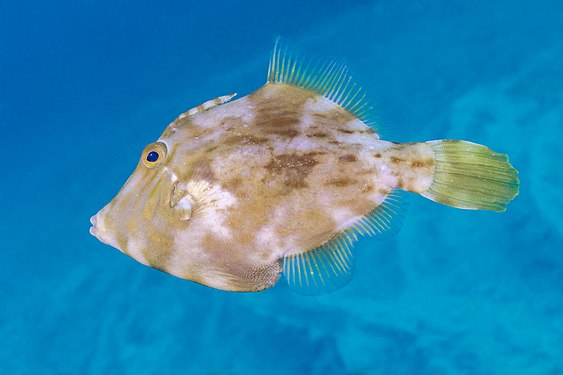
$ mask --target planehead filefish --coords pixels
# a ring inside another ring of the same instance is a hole
[[[228,95],[211,100],[182,114],[168,125],[158,140],[145,147],[135,170],[115,198],[91,219],[93,235],[147,266],[211,287],[231,291],[259,291],[272,287],[283,274],[290,287],[303,294],[325,293],[343,287],[352,277],[353,246],[359,235],[382,236],[397,229],[401,211],[400,190],[416,193],[434,201],[457,208],[500,211],[518,194],[519,178],[505,155],[494,152],[485,146],[461,140],[438,140],[425,142],[397,143],[381,140],[369,118],[370,107],[361,89],[352,79],[346,66],[335,62],[304,63],[276,43],[270,62],[266,84],[254,92],[237,100]]]

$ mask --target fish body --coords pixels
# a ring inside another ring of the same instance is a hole
[[[315,71],[308,70],[276,47],[271,60],[267,84],[247,96],[230,102],[232,95],[217,98],[182,114],[166,128],[158,141],[146,147],[136,169],[117,196],[92,219],[92,234],[140,262],[173,275],[219,289],[234,291],[259,291],[273,286],[283,273],[291,286],[301,293],[316,294],[337,289],[350,281],[353,260],[352,247],[359,234],[380,235],[395,228],[400,206],[396,192],[402,190],[417,193],[439,202],[462,208],[501,210],[517,194],[518,184],[516,173],[504,155],[495,154],[486,147],[463,141],[439,141],[399,144],[382,140],[366,119],[365,99],[358,99],[359,92],[343,66],[329,64]]]

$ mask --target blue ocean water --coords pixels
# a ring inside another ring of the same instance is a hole
[[[115,2],[75,1],[33,1],[0,3],[0,122],[2,138],[0,289],[0,374],[563,374],[563,202],[561,198],[563,146],[563,3],[555,0],[477,1],[329,1],[235,2],[124,0]],[[291,292],[283,283],[262,293],[239,294],[216,291],[145,267],[89,236],[89,218],[115,195],[135,166],[144,145],[155,140],[176,115],[211,98],[233,92],[246,95],[265,82],[269,53],[278,35],[316,56],[345,56],[372,99],[377,120],[398,141],[420,141],[445,138],[470,140],[507,154],[520,173],[520,194],[503,214],[456,210],[413,195],[403,229],[389,241],[362,240],[358,245],[355,279],[344,289],[323,297],[305,297]]]

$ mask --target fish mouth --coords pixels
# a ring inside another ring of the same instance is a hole
[[[96,218],[97,215],[95,215],[90,218],[90,222],[92,225],[89,230],[90,234],[99,239],[99,234],[98,229],[96,226],[97,219]]]
[[[119,249],[119,247],[112,234],[110,232],[109,234],[104,221],[105,214],[101,211],[95,215],[90,218],[90,222],[92,225],[89,230],[90,234],[96,238],[103,243]]]

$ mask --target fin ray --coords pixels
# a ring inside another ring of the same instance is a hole
[[[519,182],[517,172],[510,164],[507,155],[496,153],[485,146],[465,141],[442,140],[425,142],[431,146],[435,156],[436,165],[432,185],[420,195],[440,203],[459,208],[489,210],[500,212],[505,211],[507,204],[518,194]]]
[[[285,46],[280,45],[279,38],[276,43],[270,59],[267,81],[269,83],[283,83],[307,89],[325,97],[339,105],[369,126],[374,127],[374,123],[370,118],[370,107],[362,88],[352,78],[349,72],[349,68],[340,60],[329,61],[318,59],[302,59],[296,55],[292,55]]]
[[[290,287],[298,293],[306,295],[316,295],[329,293],[339,289],[351,281],[353,274],[354,262],[353,245],[358,239],[358,235],[369,235],[379,239],[386,238],[386,234],[396,232],[400,227],[404,214],[402,206],[399,202],[403,194],[393,190],[382,203],[367,215],[359,218],[351,225],[333,237],[328,241],[315,248],[301,253],[286,255],[283,259],[283,273]]]

